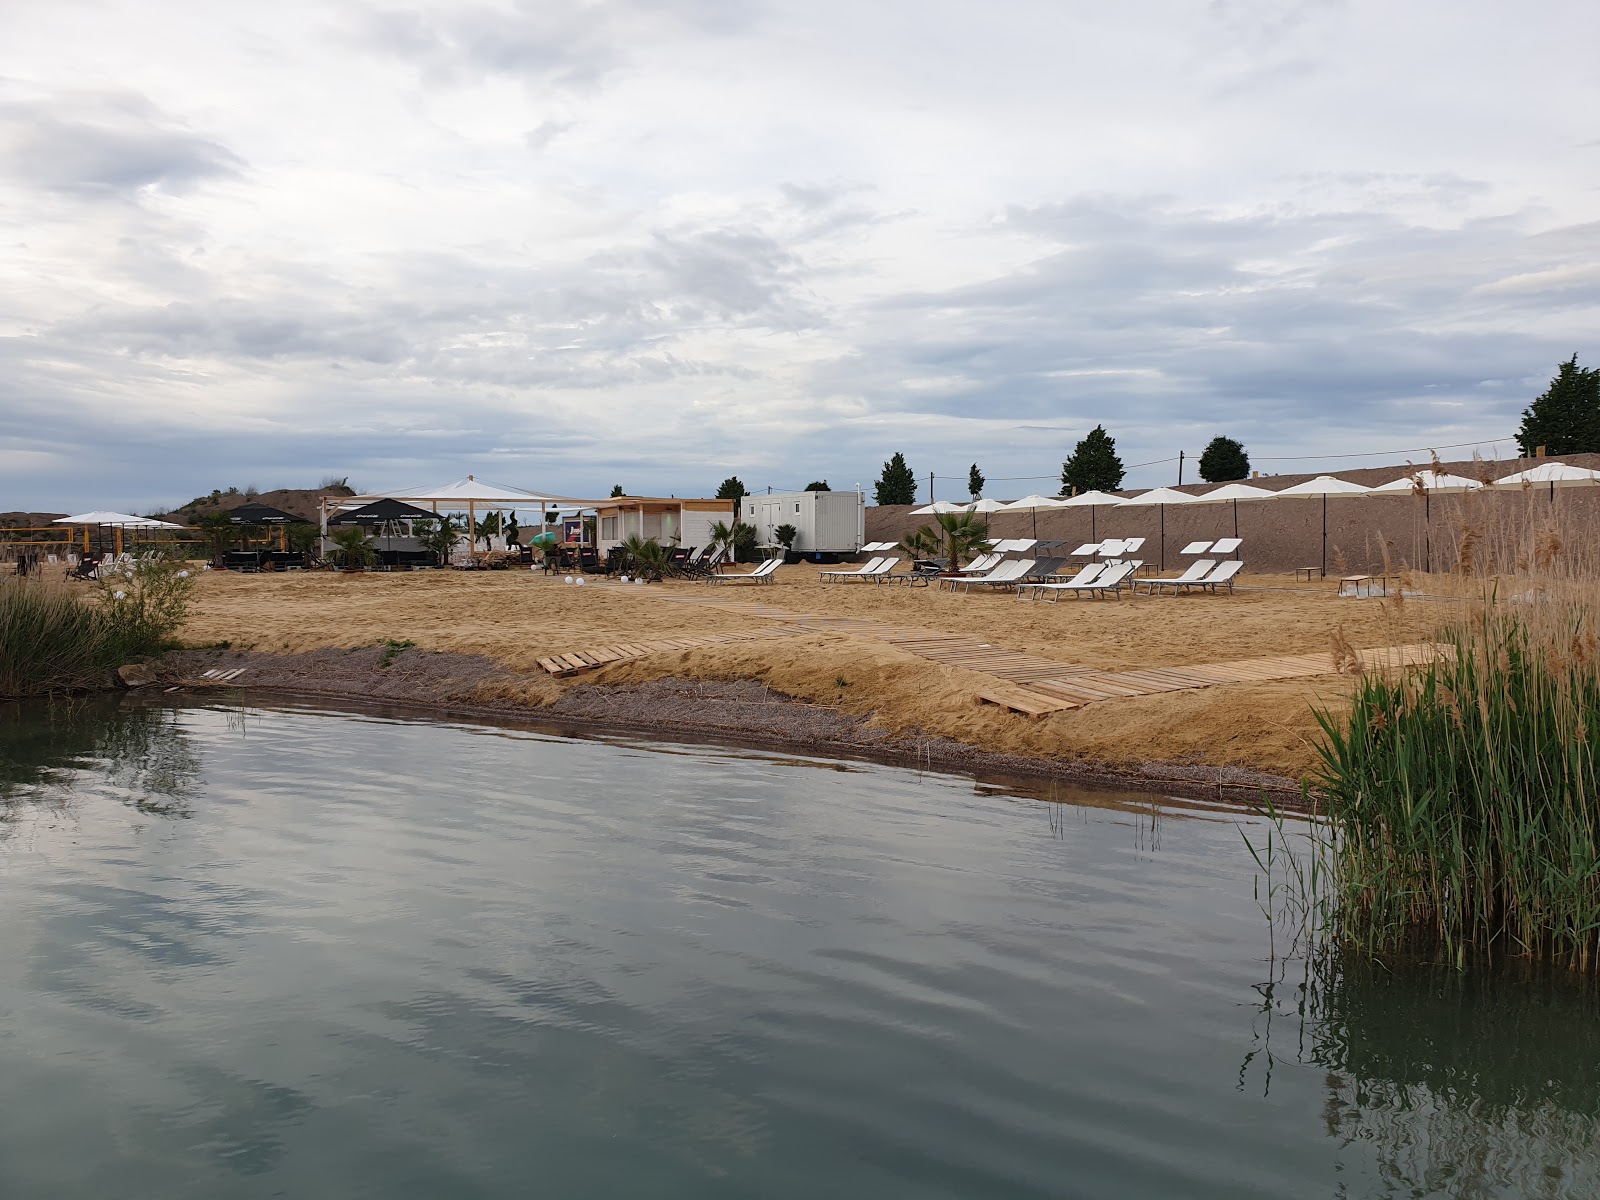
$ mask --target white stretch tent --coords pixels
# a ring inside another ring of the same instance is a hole
[[[1165,507],[1169,504],[1186,504],[1197,503],[1200,498],[1188,493],[1179,492],[1171,488],[1161,487],[1143,493],[1133,498],[1122,500],[1121,504],[1127,506],[1160,506],[1160,569],[1165,571]]]
[[[1347,495],[1364,494],[1372,489],[1328,475],[1323,475],[1275,493],[1278,497],[1311,497],[1320,496],[1322,500],[1322,558],[1320,570],[1322,577],[1326,578],[1327,560],[1327,496],[1332,495]]]

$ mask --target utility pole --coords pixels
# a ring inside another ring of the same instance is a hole
[[[1180,450],[1178,458],[1178,472],[1177,485],[1181,487],[1183,480],[1184,451]]]
[[[934,502],[934,473],[930,471],[929,478],[929,502],[930,504]]]

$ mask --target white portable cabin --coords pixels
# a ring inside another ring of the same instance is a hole
[[[798,531],[792,549],[799,553],[855,554],[864,543],[865,503],[863,495],[856,491],[805,491],[788,493],[747,495],[742,502],[741,519],[756,529],[758,545],[778,546],[775,530],[785,524],[792,525]]]

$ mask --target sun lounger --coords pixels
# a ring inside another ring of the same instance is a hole
[[[1183,547],[1180,553],[1186,555],[1192,555],[1203,554],[1212,548],[1212,542],[1208,541],[1194,541]]]
[[[869,580],[875,582],[881,582],[888,577],[900,560],[898,557],[890,556],[872,559],[860,569],[852,571],[823,571],[818,574],[823,581],[844,582],[852,580]]]
[[[1123,552],[1123,539],[1106,539],[1101,542],[1097,552],[1103,560],[1112,560],[1118,558]]]
[[[1072,552],[1071,557],[1091,557],[1099,554],[1102,543],[1088,543],[1080,545]]]
[[[708,584],[738,582],[773,583],[775,570],[784,562],[783,557],[779,555],[765,560],[752,571],[740,573],[723,575],[713,574],[706,576],[703,582]]]
[[[1164,578],[1151,578],[1132,581],[1136,592],[1142,584],[1151,595],[1171,587],[1175,596],[1186,585],[1199,583],[1217,565],[1214,559],[1197,559],[1180,576]]]
[[[1092,595],[1096,596],[1113,595],[1120,599],[1123,584],[1128,581],[1136,568],[1133,562],[1103,564],[1099,574],[1082,582],[1047,583],[1034,585],[1039,597],[1048,596],[1053,600],[1058,600],[1061,595],[1068,594],[1075,596]]]
[[[1146,539],[1142,537],[1135,537],[1122,540],[1121,554],[1131,554],[1137,552],[1143,545]]]
[[[852,570],[828,569],[819,571],[819,578],[825,582],[831,577],[836,578],[844,576],[861,577],[878,566],[883,560],[883,556],[875,556],[860,567]]]
[[[1241,560],[1229,560],[1220,563],[1206,576],[1190,584],[1185,587],[1195,587],[1215,593],[1219,587],[1226,586],[1230,594],[1234,589],[1234,579],[1241,570],[1244,564]]]
[[[993,551],[979,556],[965,567],[959,568],[955,574],[974,575],[981,575],[986,573],[1001,562],[1004,557],[1004,551]]]
[[[1228,537],[1215,541],[1211,547],[1212,553],[1220,555],[1231,555],[1236,553],[1242,544],[1242,538],[1234,537]]]
[[[1107,564],[1092,562],[1082,567],[1069,580],[1054,582],[1041,578],[1020,581],[1016,591],[1019,599],[1025,594],[1034,599],[1038,599],[1045,588],[1057,588],[1082,584],[1094,579],[1107,569]]]
[[[953,585],[964,588],[969,591],[974,586],[994,587],[999,586],[1016,586],[1034,565],[1034,559],[1002,562],[987,574],[979,577],[956,580]]]

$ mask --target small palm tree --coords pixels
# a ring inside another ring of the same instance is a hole
[[[347,526],[331,537],[334,544],[332,556],[342,567],[351,568],[370,566],[376,561],[377,555],[372,543],[365,531],[358,526]]]
[[[668,553],[654,538],[644,539],[637,535],[630,535],[623,543],[623,548],[635,572],[640,575],[648,578],[659,579],[669,557]]]
[[[923,526],[918,529],[905,535],[899,543],[899,547],[915,560],[930,560],[940,553],[942,544],[938,535],[929,526]]]
[[[948,570],[953,573],[959,570],[963,557],[970,558],[992,550],[987,527],[979,521],[972,512],[962,512],[935,514],[939,527],[937,535],[943,544],[943,552],[948,561]]]
[[[419,520],[413,523],[414,534],[422,548],[436,555],[441,565],[448,566],[449,558],[463,530],[462,525],[464,518],[449,514],[443,514],[431,520]]]

